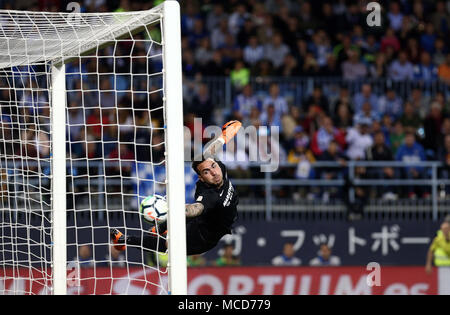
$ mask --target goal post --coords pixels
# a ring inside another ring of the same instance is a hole
[[[183,143],[184,136],[183,125],[183,112],[179,110],[183,100],[182,92],[181,35],[180,10],[178,2],[174,1],[165,1],[164,6],[165,17],[163,20],[163,46],[164,70],[166,78],[164,87],[165,91],[166,112],[167,121],[166,132],[168,145],[167,152],[168,203],[170,211],[168,221],[169,259],[169,270],[170,274],[169,283],[169,289],[172,294],[183,295],[187,294],[186,240],[184,170],[184,146],[178,145],[171,146],[179,141]]]
[[[66,220],[67,212],[66,200],[67,196],[66,189],[66,91],[65,69],[63,64],[51,66],[51,115],[52,169],[52,210],[53,214],[52,218],[53,232],[53,265],[52,269],[53,275],[53,286],[54,294],[59,295],[65,295],[67,291],[67,224]]]
[[[167,0],[149,11],[104,13],[61,13],[0,10],[0,179],[1,195],[0,224],[0,294],[168,294],[187,295],[184,137],[182,83],[180,6],[177,1]],[[116,252],[109,239],[109,228],[118,228],[127,234],[144,235],[151,227],[139,216],[139,202],[149,194],[165,194],[168,202],[168,252],[162,255],[144,250],[143,246],[128,246],[123,254]]]

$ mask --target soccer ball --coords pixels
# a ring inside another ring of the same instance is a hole
[[[152,195],[147,197],[141,202],[140,207],[140,212],[144,220],[150,223],[162,223],[166,221],[167,217],[168,206],[165,197],[157,195]]]

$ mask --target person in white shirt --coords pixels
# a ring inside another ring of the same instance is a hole
[[[300,266],[302,261],[298,258],[294,256],[295,254],[294,244],[289,242],[284,244],[283,251],[282,255],[277,256],[272,259],[272,265],[277,266]]]
[[[255,66],[258,62],[264,58],[264,50],[263,46],[259,44],[258,39],[256,36],[251,36],[249,40],[248,45],[244,47],[243,55],[244,61],[251,66]]]
[[[364,159],[366,149],[373,145],[373,140],[370,134],[370,127],[372,124],[372,120],[369,118],[363,118],[358,121],[356,127],[349,129],[346,137],[346,141],[348,145],[348,148],[346,153],[348,158],[352,160],[360,160]]]
[[[341,265],[341,261],[339,257],[337,256],[332,255],[332,250],[328,245],[328,244],[323,243],[320,245],[320,249],[317,257],[311,260],[309,263],[310,266],[339,266]]]
[[[280,89],[278,84],[277,83],[273,83],[270,85],[269,92],[270,95],[265,98],[263,102],[263,107],[262,111],[265,112],[268,106],[273,104],[274,105],[277,116],[283,116],[283,115],[288,113],[289,109],[288,104],[285,98],[280,95]]]

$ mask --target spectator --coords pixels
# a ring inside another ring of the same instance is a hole
[[[399,147],[403,144],[405,136],[404,128],[402,122],[399,120],[394,123],[394,124],[393,128],[390,134],[389,141],[391,144],[391,148],[394,155],[395,156]],[[389,117],[391,116],[386,116]]]
[[[244,61],[252,67],[256,66],[257,63],[264,58],[264,48],[263,46],[259,44],[257,36],[252,36],[251,38],[250,36],[248,43],[245,47],[243,53],[243,55]]]
[[[440,65],[438,69],[438,74],[439,78],[445,82],[446,84],[450,86],[450,54],[449,52],[446,56],[445,62]]]
[[[346,141],[348,148],[346,154],[349,159],[354,160],[361,160],[365,158],[365,150],[371,146],[372,146],[373,142],[372,136],[370,134],[370,127],[372,124],[372,120],[367,118],[363,118],[356,122],[356,126],[348,130],[346,137]]]
[[[390,67],[389,68],[389,78],[390,78],[395,81],[401,81],[412,80],[413,78],[414,72],[414,68],[411,62],[408,61],[408,57],[406,52],[404,51],[400,51],[397,59],[391,63]]]
[[[420,62],[419,64],[415,66],[414,73],[414,78],[421,81],[425,83],[430,83],[428,82],[435,81],[438,77],[438,70],[436,66],[431,62],[431,58],[429,53],[425,51],[421,53]]]
[[[336,162],[342,165],[342,166],[346,166],[346,157],[339,150],[339,146],[335,140],[330,141],[327,149],[318,157],[318,161],[325,162]],[[324,167],[320,169],[319,178],[326,180],[331,180],[342,179],[344,175],[342,169],[334,167]],[[323,189],[322,197],[323,201],[329,201],[330,196],[337,197],[341,195],[341,189],[338,187],[331,186]]]
[[[437,38],[434,27],[433,23],[427,23],[425,27],[425,32],[421,35],[420,39],[420,43],[423,50],[427,52],[431,55],[434,54],[435,42]]]
[[[330,117],[324,116],[321,123],[321,127],[314,133],[311,144],[311,148],[315,156],[319,156],[325,151],[329,148],[330,142],[334,141],[343,147],[345,145],[345,141],[343,135],[339,131],[339,130],[335,128],[332,121]]]
[[[232,108],[233,114],[233,118],[237,120],[243,121],[247,121],[250,117],[250,115],[252,108],[257,108],[260,112],[262,108],[262,104],[258,97],[254,95],[252,86],[249,84],[245,85],[240,94],[236,96],[234,103],[233,110]]]
[[[206,259],[201,255],[192,255],[187,257],[187,266],[190,267],[202,267],[206,266]]]
[[[246,69],[244,62],[240,60],[235,61],[235,65],[234,69],[230,72],[230,78],[231,82],[236,89],[241,90],[243,86],[249,84],[250,78],[250,71],[247,67]]]
[[[205,38],[200,39],[200,43],[195,51],[195,61],[199,66],[203,70],[207,64],[213,59],[213,52],[211,48],[210,41],[211,40],[207,37],[203,37]]]
[[[193,3],[187,3],[184,12],[181,17],[181,23],[182,33],[184,34],[188,34],[193,31],[194,27],[195,21],[200,19],[201,17],[198,11],[198,6],[197,6]]]
[[[311,174],[311,163],[315,163],[315,158],[312,152],[308,149],[309,141],[309,137],[305,133],[301,126],[297,126],[294,131],[294,138],[292,139],[292,143],[291,148],[288,154],[288,162],[298,164],[296,176],[298,178],[309,178]],[[301,167],[299,163],[303,163]]]
[[[282,254],[273,258],[272,261],[272,265],[277,266],[300,266],[301,264],[301,259],[295,257],[295,253],[294,244],[289,242],[284,244]]]
[[[320,69],[319,65],[311,52],[307,52],[304,59],[302,70],[302,75],[307,76],[315,76],[319,74],[320,73]]]
[[[376,132],[374,136],[374,142],[372,146],[366,149],[365,156],[366,161],[393,161],[393,156],[392,152],[385,142],[385,136],[382,130]],[[369,177],[377,179],[395,179],[395,174],[393,167],[374,167],[369,169]],[[377,189],[385,200],[394,200],[398,197],[394,193],[393,187],[388,186],[380,186],[382,187],[377,187]]]
[[[431,109],[429,114],[423,123],[424,127],[425,136],[423,144],[426,149],[433,150],[435,154],[441,142],[441,129],[444,117],[442,111],[442,105],[437,102],[433,102],[431,105]]]
[[[302,117],[301,113],[300,108],[295,106],[291,106],[288,114],[283,116],[282,119],[282,128],[283,132],[282,136],[283,138],[283,142],[287,145],[286,149],[289,150],[293,147],[289,145],[293,143],[289,142],[294,138],[295,128],[300,125],[301,125],[302,121]]]
[[[399,147],[396,154],[396,160],[404,162],[408,166],[401,168],[401,178],[410,180],[413,179],[420,179],[424,178],[425,174],[425,170],[423,166],[418,166],[414,163],[425,161],[426,160],[425,151],[423,147],[418,143],[416,141],[414,133],[408,132],[405,136],[404,144]],[[416,198],[417,194],[423,193],[423,197],[425,198],[429,196],[429,193],[425,192],[420,186],[407,186],[406,189],[407,189],[408,197],[412,199]]]
[[[222,19],[216,27],[212,30],[210,38],[211,40],[211,45],[212,49],[216,50],[225,45],[226,41],[226,37],[228,33],[228,26],[227,19]]]
[[[215,260],[214,265],[215,266],[221,267],[228,266],[238,266],[241,264],[239,258],[234,255],[233,253],[234,249],[233,245],[229,244],[227,244],[223,246],[223,251],[222,256]]]
[[[417,39],[416,38],[411,36],[407,40],[406,46],[406,50],[408,54],[408,57],[409,61],[416,65],[420,62],[421,56],[421,50]]]
[[[325,95],[324,97],[322,89],[320,86],[315,86],[312,93],[306,101],[305,103],[304,110],[306,113],[309,109],[309,107],[314,106],[318,106],[325,114],[329,115],[329,104],[328,99]]]
[[[199,19],[198,19],[194,21],[194,26],[193,31],[189,33],[188,37],[189,45],[193,50],[201,44],[202,40],[207,38],[208,34],[205,30],[203,20]]]
[[[434,257],[434,265],[437,267],[441,267],[448,268],[450,265],[450,223],[445,221],[441,225],[439,230],[430,247],[427,254],[426,267],[426,272],[431,275],[432,271],[432,262]]]
[[[223,63],[222,59],[222,55],[220,51],[214,51],[212,57],[212,58],[202,69],[202,73],[206,76],[222,76],[226,74],[226,69]]]
[[[342,86],[339,90],[339,95],[332,108],[332,113],[333,111],[335,116],[337,114],[339,105],[343,104],[347,106],[350,112],[353,112],[354,108],[353,101],[348,88],[346,86]]]
[[[422,91],[420,87],[416,87],[412,89],[411,94],[408,100],[413,106],[415,111],[418,113],[421,119],[424,119],[427,115],[430,109],[430,102],[428,97],[424,96]]]
[[[77,256],[73,258],[73,262],[76,262],[79,268],[90,268],[95,266],[94,260],[92,256],[91,247],[90,245],[80,245],[78,249],[78,254]]]
[[[338,23],[340,23],[339,18],[338,16],[334,14],[332,4],[328,2],[323,2],[322,4],[321,2],[322,8],[322,12],[321,19],[323,22],[322,28],[326,31],[327,34],[332,34],[334,37],[334,34],[335,30],[340,28]]]
[[[354,44],[360,48],[362,50],[365,45],[366,47],[366,38],[364,34],[364,31],[361,25],[353,25],[353,29],[351,39],[353,44]]]
[[[400,42],[396,36],[395,33],[394,29],[390,28],[388,28],[386,32],[384,37],[381,40],[381,52],[386,53],[389,47],[390,47],[395,51],[399,51],[401,47]]]
[[[446,179],[450,179],[450,134],[446,134],[444,138],[444,143],[443,147],[439,147],[438,153],[437,156],[438,160],[442,162],[443,166],[441,173],[441,176]]]
[[[404,105],[404,109],[403,114],[400,118],[400,121],[407,131],[410,131],[415,133],[422,125],[422,121],[419,116],[416,112],[414,107],[413,106],[410,102],[406,102]]]
[[[278,84],[273,82],[270,86],[269,91],[269,96],[266,97],[263,102],[263,111],[265,111],[268,105],[274,105],[275,111],[280,118],[283,115],[288,113],[289,108],[286,99],[282,96],[280,94],[280,89]]]
[[[363,51],[362,55],[363,59],[366,63],[373,63],[375,60],[376,56],[380,50],[380,45],[376,38],[373,34],[369,34],[366,40],[363,44],[362,49]]]
[[[379,53],[375,55],[375,59],[374,63],[370,64],[368,68],[368,73],[371,78],[380,79],[378,78],[383,78],[387,77],[388,73],[388,65],[387,54],[381,53]]]
[[[281,34],[280,33],[276,33],[273,37],[272,42],[266,45],[265,48],[265,58],[271,61],[276,70],[277,69],[281,67],[286,56],[286,55],[290,53],[290,50],[288,46],[283,43],[283,39]]]
[[[342,63],[342,69],[343,79],[346,80],[354,80],[361,79],[367,76],[368,73],[366,65],[360,61],[360,57],[358,52],[354,50],[352,50],[349,54],[349,59],[346,61]]]
[[[276,126],[280,128],[280,132],[282,132],[281,128],[282,126],[281,118],[280,113],[276,111],[274,104],[270,104],[266,107],[265,111],[262,112],[260,117],[260,121],[263,126]]]
[[[388,16],[389,22],[390,27],[396,32],[398,32],[402,26],[403,22],[403,15],[400,9],[400,6],[398,2],[394,1],[390,3],[389,8]]]
[[[304,34],[300,28],[299,30],[299,22],[297,17],[291,16],[287,18],[287,28],[283,35],[284,35],[285,42],[289,47],[292,53],[296,50],[297,41],[302,38],[303,38],[303,34]]]
[[[228,22],[229,31],[232,35],[236,36],[242,28],[243,27],[245,22],[250,16],[248,12],[247,11],[245,4],[242,3],[237,5],[237,6],[233,12],[229,17]]]
[[[306,31],[305,32],[306,34],[311,35],[318,27],[319,23],[316,18],[313,14],[311,5],[309,2],[305,1],[306,2],[302,2],[299,12],[299,18],[300,16],[299,23],[299,28]]]
[[[434,28],[438,34],[447,34],[450,30],[450,19],[448,11],[445,6],[445,1],[441,0],[436,1],[436,7],[435,11],[431,16],[431,23],[433,23]]]
[[[249,39],[250,38],[257,35],[257,33],[253,20],[250,18],[246,18],[243,26],[239,32],[236,37],[237,41],[237,43],[241,48],[245,47],[248,43]]]
[[[320,249],[317,257],[313,259],[309,262],[309,265],[314,267],[329,266],[340,266],[341,264],[340,258],[337,256],[332,255],[332,250],[328,244],[324,243],[320,244]]]
[[[354,95],[353,100],[353,101],[355,108],[355,112],[357,113],[361,111],[364,103],[368,102],[371,106],[372,110],[378,112],[378,97],[373,93],[372,92],[372,88],[370,84],[366,83],[361,86],[361,91]]]
[[[323,76],[334,77],[338,77],[342,76],[342,72],[340,67],[338,66],[337,61],[335,56],[331,54],[329,54],[326,59],[326,64],[320,68],[319,75]]]
[[[210,31],[214,30],[215,28],[219,26],[220,22],[228,19],[228,17],[224,9],[223,4],[219,3],[216,3],[211,11],[207,14],[206,23],[206,28]]]
[[[214,108],[210,98],[208,87],[207,85],[202,83],[200,85],[197,93],[194,97],[188,109],[190,111],[196,115],[196,117],[202,118],[204,125],[211,125],[213,117],[212,116],[213,110]]]
[[[200,69],[195,61],[194,53],[190,50],[184,50],[182,56],[182,67],[183,73],[187,76],[193,77],[194,76],[198,73]]]
[[[369,102],[365,102],[367,103],[364,103],[362,108],[360,112],[357,113],[354,117],[353,121],[355,122],[360,121],[363,119],[368,119],[371,121],[379,121],[381,116],[381,115],[373,110]]]
[[[332,53],[330,42],[326,33],[322,30],[321,30],[316,31],[312,36],[312,41],[310,45],[308,50],[312,52],[314,55],[314,57],[317,61],[319,67],[322,67],[326,65],[327,61],[327,56]]]
[[[285,56],[285,59],[283,65],[279,70],[279,74],[284,77],[293,77],[301,75],[302,73],[300,66],[298,64],[297,60],[290,54],[289,54]]]
[[[237,44],[235,38],[230,34],[226,34],[225,38],[225,42],[224,44],[220,46],[220,48],[223,58],[222,60],[224,64],[227,69],[226,73],[229,73],[229,69],[234,65],[235,61],[240,59],[242,54],[241,49]]]
[[[443,38],[437,38],[435,42],[435,47],[432,59],[432,62],[439,67],[441,64],[445,62],[446,55],[448,52],[448,50],[445,45]]]
[[[351,110],[348,104],[344,103],[339,103],[336,110],[336,114],[334,116],[334,120],[333,122],[335,126],[339,129],[340,129],[343,134],[346,132],[347,128],[351,127],[353,124],[353,119]]]
[[[385,95],[383,95],[379,98],[377,110],[380,115],[384,115],[386,114],[390,115],[393,119],[394,120],[398,119],[402,114],[403,110],[403,103],[401,98],[397,96],[395,90],[392,88],[388,88]]]
[[[388,115],[384,115],[382,118],[380,125],[380,129],[383,133],[385,135],[385,139],[386,143],[391,149],[392,150],[390,138],[393,130],[393,123],[392,118]]]

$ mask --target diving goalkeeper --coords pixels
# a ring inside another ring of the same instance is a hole
[[[186,226],[187,256],[201,254],[213,249],[224,235],[231,234],[231,228],[237,217],[238,196],[228,177],[225,165],[215,158],[218,149],[235,136],[242,124],[237,121],[231,121],[223,126],[221,135],[206,148],[202,158],[193,162],[192,167],[197,174],[199,178],[196,184],[195,203],[186,205]],[[126,236],[117,229],[111,229],[110,233],[111,239],[117,249],[124,250],[126,245],[143,246],[144,250],[151,251],[166,252],[167,246],[165,237],[167,225],[163,223],[153,228],[151,232],[143,236]]]

